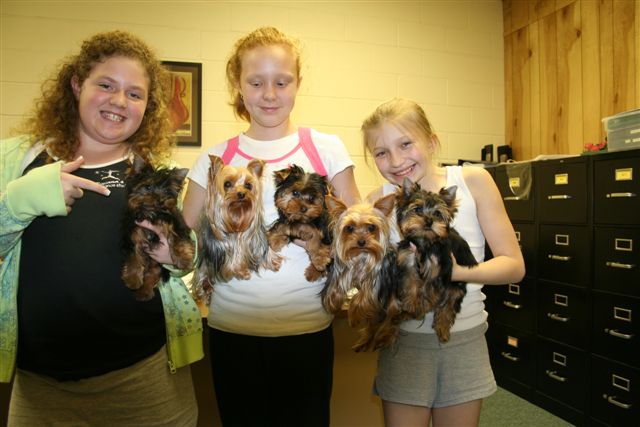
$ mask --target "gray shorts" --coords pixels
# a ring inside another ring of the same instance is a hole
[[[379,352],[377,376],[374,383],[374,392],[384,401],[434,408],[450,406],[488,397],[495,392],[497,387],[490,364],[487,345],[484,334],[488,327],[486,323],[469,330],[452,333],[449,342],[440,344],[435,334],[410,333],[402,331],[394,346]]]

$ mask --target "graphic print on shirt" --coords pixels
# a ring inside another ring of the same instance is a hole
[[[108,188],[125,188],[126,185],[124,181],[121,176],[122,171],[114,169],[104,169],[102,170],[97,170],[94,172],[97,177],[96,183],[97,182]]]

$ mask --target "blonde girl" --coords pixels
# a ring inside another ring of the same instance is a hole
[[[395,348],[382,350],[379,355],[378,368],[374,389],[382,400],[386,426],[429,426],[430,421],[434,426],[478,426],[482,400],[497,389],[491,368],[484,334],[487,328],[487,314],[484,310],[484,295],[481,291],[483,285],[510,283],[520,281],[524,274],[524,263],[515,235],[496,186],[488,172],[483,168],[454,166],[440,167],[434,161],[440,143],[422,108],[415,102],[403,99],[394,99],[380,105],[362,124],[365,153],[371,155],[378,169],[388,182],[368,196],[373,200],[382,195],[395,191],[405,178],[420,184],[423,189],[436,192],[441,188],[456,185],[459,208],[453,225],[469,244],[479,265],[472,268],[461,267],[454,263],[452,279],[467,282],[467,292],[453,326],[450,342],[440,344],[432,328],[432,314],[428,314],[423,320],[408,321],[401,325],[402,331]],[[491,249],[494,257],[484,262],[485,242]]]

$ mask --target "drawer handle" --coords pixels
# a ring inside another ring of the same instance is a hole
[[[635,193],[627,192],[617,192],[615,193],[607,193],[606,196],[608,198],[627,198],[636,197],[636,195]]]
[[[629,409],[633,406],[630,404],[623,403],[616,400],[616,396],[609,396],[605,394],[603,394],[603,398],[607,400],[610,403],[620,408],[625,409]]]
[[[521,200],[521,198],[517,196],[507,196],[502,199],[505,201],[516,201]]]
[[[505,352],[504,351],[500,353],[503,357],[513,362],[518,362],[520,358],[515,356],[511,355],[511,353]]]
[[[573,197],[570,195],[551,195],[547,196],[548,201],[549,200],[565,200],[570,199]]]
[[[503,305],[505,305],[505,306],[516,310],[521,308],[522,307],[520,304],[516,304],[510,301],[503,301]]]
[[[626,334],[616,331],[618,330],[605,328],[604,331],[608,334],[615,337],[629,340],[633,338],[633,334]]]
[[[571,319],[568,317],[563,317],[556,313],[547,313],[547,315],[550,319],[561,322],[567,322]]]
[[[627,264],[610,261],[606,261],[606,266],[614,268],[625,269],[631,269],[635,268],[635,264]]]
[[[548,376],[553,379],[560,382],[566,382],[568,378],[558,375],[556,371],[547,370],[545,371],[547,375]]]
[[[568,256],[563,256],[551,254],[548,254],[548,258],[553,260],[564,261],[570,261],[572,257]]]

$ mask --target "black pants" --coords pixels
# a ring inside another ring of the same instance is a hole
[[[332,328],[315,333],[281,337],[261,337],[233,334],[214,329],[210,330],[210,353],[215,391],[221,419],[224,427],[242,427],[328,426],[330,421],[330,401],[332,386],[334,347]]]

